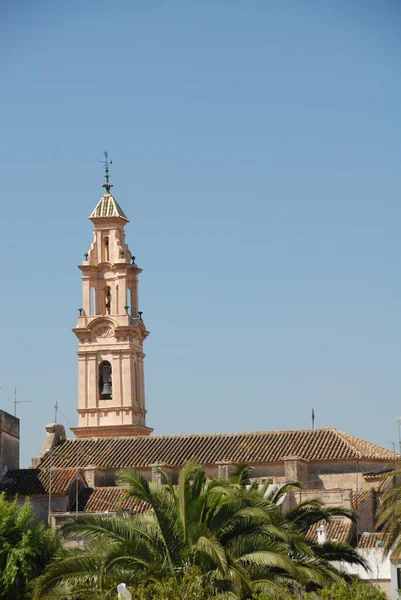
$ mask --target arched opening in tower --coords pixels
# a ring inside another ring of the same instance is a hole
[[[109,262],[109,256],[110,258],[109,249],[109,237],[107,236],[105,237],[104,238],[104,254],[103,259],[105,262]]]
[[[110,286],[105,286],[104,291],[105,315],[106,314],[110,315],[111,313],[111,290]]]
[[[112,399],[112,369],[111,364],[107,361],[102,361],[99,365],[99,394],[101,399]]]

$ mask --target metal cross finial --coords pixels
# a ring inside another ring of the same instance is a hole
[[[105,160],[103,161],[97,161],[105,165],[105,175],[106,183],[102,186],[106,188],[107,192],[109,192],[109,191],[112,186],[112,185],[109,181],[109,176],[110,178],[109,171],[109,167],[112,163],[112,160],[109,161],[109,155],[107,151],[106,149],[103,154],[104,154]]]

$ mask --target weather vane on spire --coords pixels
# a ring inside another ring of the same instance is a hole
[[[111,187],[114,185],[109,182],[109,167],[112,163],[112,160],[109,161],[109,155],[107,151],[106,149],[103,154],[104,154],[105,160],[103,161],[97,161],[105,165],[105,176],[106,182],[102,187],[106,188],[107,192],[109,192]]]

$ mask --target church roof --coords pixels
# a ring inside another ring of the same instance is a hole
[[[124,510],[129,510],[133,512],[140,513],[144,512],[150,508],[146,502],[142,501],[138,501],[133,498],[125,498],[126,491],[123,487],[114,486],[104,487],[84,488],[79,495],[78,507],[79,511],[85,512],[116,511],[120,508]]]
[[[349,460],[394,461],[394,452],[333,428],[326,429],[277,431],[268,431],[245,433],[213,434],[157,435],[108,438],[93,438],[69,439],[63,442],[46,455],[39,468],[57,467],[64,468],[76,466],[83,467],[93,465],[104,468],[149,467],[153,464],[163,464],[173,466],[182,466],[193,457],[204,465],[215,464],[220,461],[230,461],[234,463],[257,463],[280,462],[287,456],[296,456],[310,461],[335,460]]]
[[[18,494],[23,496],[42,495],[47,495],[51,488],[51,493],[55,495],[65,495],[76,476],[77,468],[64,468],[60,470],[52,470],[50,479],[50,473],[48,469],[44,470],[40,469],[21,469],[8,471],[0,480],[0,492],[5,492],[10,495]]]
[[[374,496],[374,492],[371,488],[367,490],[360,490],[356,492],[353,492],[352,497],[352,505],[354,509],[357,509],[366,499],[371,498]]]
[[[112,217],[118,217],[128,220],[124,212],[112,194],[106,192],[102,197],[95,208],[91,214],[89,218],[94,218],[103,217],[107,218]]]

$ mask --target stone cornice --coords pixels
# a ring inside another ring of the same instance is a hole
[[[117,262],[113,263],[105,262],[98,263],[90,261],[85,261],[77,267],[83,272],[83,276],[88,275],[92,272],[94,274],[106,266],[108,271],[115,272],[124,270],[134,274],[137,275],[141,273],[142,269],[136,265],[134,266],[130,263],[125,260],[120,261],[122,262]]]
[[[107,217],[103,216],[92,216],[88,218],[90,219],[95,226],[95,230],[100,231],[109,229],[115,227],[123,227],[124,229],[125,224],[129,222],[128,219],[121,216],[111,216]]]
[[[103,426],[96,426],[74,427],[70,428],[77,438],[107,438],[130,437],[139,437],[148,436],[152,433],[153,429],[142,425],[107,425]]]
[[[147,411],[141,407],[129,405],[130,406],[115,406],[109,405],[111,406],[102,405],[104,406],[100,406],[88,408],[78,408],[77,411],[80,414],[96,414],[100,412],[123,411],[127,412],[132,412],[134,415],[143,417],[144,418],[146,417]],[[108,402],[105,400],[101,402]]]

